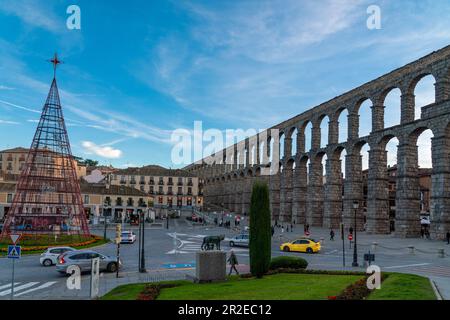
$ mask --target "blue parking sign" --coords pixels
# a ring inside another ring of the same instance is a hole
[[[12,245],[8,245],[8,258],[11,259],[20,259],[21,255],[21,246]]]

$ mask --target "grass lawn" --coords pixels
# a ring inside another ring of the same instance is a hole
[[[172,281],[166,283],[177,283],[181,285],[171,288],[166,288],[161,290],[158,300],[241,300],[246,299],[250,300],[254,299],[269,300],[325,300],[330,296],[338,295],[342,291],[349,285],[361,278],[361,276],[355,275],[324,275],[302,274],[277,274],[273,275],[265,276],[261,279],[246,279],[233,276],[226,282],[203,284],[195,284],[189,281]],[[118,287],[103,297],[106,300],[117,300],[136,299],[137,295],[143,290],[145,284],[131,284],[124,286]]]
[[[423,277],[416,275],[396,273],[389,273],[389,276],[382,282],[381,289],[373,291],[368,298],[370,300],[437,300],[428,278]]]

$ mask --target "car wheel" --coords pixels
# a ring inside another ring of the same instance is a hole
[[[307,253],[312,254],[313,252],[312,248],[308,247],[306,250]]]
[[[107,266],[107,271],[112,273],[117,271],[117,267],[116,263],[112,262],[113,263],[109,263]]]
[[[46,267],[52,266],[53,263],[52,262],[50,259],[46,259],[43,261],[43,265]]]
[[[234,247],[234,242],[232,241],[230,241],[229,245],[230,247]]]
[[[289,252],[290,250],[291,249],[287,246],[286,245],[283,249],[284,252]]]

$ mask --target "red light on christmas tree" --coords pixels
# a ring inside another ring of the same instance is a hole
[[[89,230],[80,192],[80,187],[76,172],[76,161],[72,155],[68,136],[62,111],[56,79],[56,68],[61,62],[56,55],[50,60],[54,68],[54,77],[25,163],[17,184],[13,202],[6,218],[2,233],[2,238],[11,233],[42,234],[66,234],[88,236]]]

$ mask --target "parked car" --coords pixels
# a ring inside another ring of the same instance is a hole
[[[58,259],[56,266],[57,271],[63,274],[67,274],[67,270],[69,266],[76,265],[79,267],[81,272],[86,272],[91,271],[91,267],[92,259],[99,257],[100,259],[100,265],[99,267],[100,271],[116,272],[118,267],[121,268],[122,263],[119,259],[119,267],[117,264],[117,257],[113,256],[107,256],[94,251],[88,250],[76,250],[78,251],[67,252],[61,255]]]
[[[249,247],[249,235],[247,234],[241,234],[230,239],[229,243],[230,247],[239,246]]]
[[[122,231],[121,236],[121,244],[124,243],[134,243],[136,240],[136,235],[131,231]]]
[[[287,252],[292,251],[298,252],[315,253],[319,252],[321,250],[321,246],[320,242],[318,242],[312,239],[302,238],[304,239],[298,239],[291,242],[284,243],[280,245],[280,250]]]
[[[77,250],[71,247],[49,247],[45,252],[41,254],[40,259],[40,264],[47,267],[49,266],[56,265],[58,261],[58,258],[60,255],[69,251],[73,251]]]

